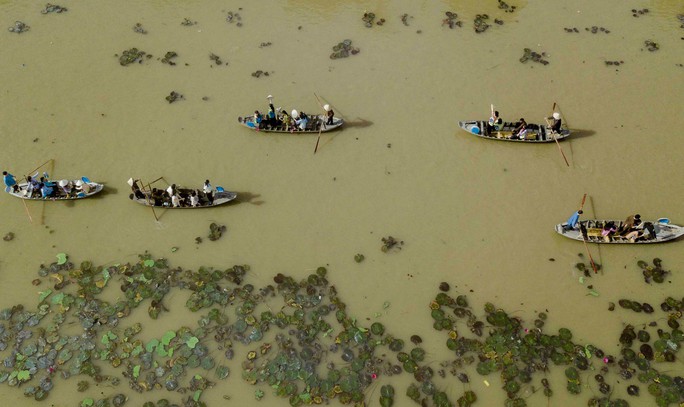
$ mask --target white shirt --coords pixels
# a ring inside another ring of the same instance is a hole
[[[209,193],[212,192],[213,188],[210,183],[205,183],[203,188],[203,192],[205,193]]]

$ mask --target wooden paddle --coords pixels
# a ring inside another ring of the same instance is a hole
[[[316,144],[314,152],[315,155],[316,153],[319,145],[322,129],[324,125],[325,121],[323,121],[322,121],[320,126],[319,129],[319,133]],[[314,95],[316,98],[320,107],[325,112],[324,119],[322,120],[327,120],[327,112],[323,107],[320,100],[316,94],[315,92]]]
[[[588,254],[592,268],[594,271],[596,275],[597,271],[597,268],[590,251],[587,244],[585,237],[584,239],[584,234],[581,233],[581,230],[580,232],[585,248]],[[584,207],[587,195],[586,193],[585,193],[582,199],[581,205],[579,211],[582,211],[583,207]]]
[[[560,152],[565,162],[568,167],[570,166],[568,161],[560,145],[560,144],[555,136],[555,133],[552,129],[551,134],[552,136],[557,145]],[[545,120],[548,126],[551,127],[551,125],[548,119],[545,116]],[[555,110],[556,106],[556,102],[554,102],[552,110],[552,114]]]

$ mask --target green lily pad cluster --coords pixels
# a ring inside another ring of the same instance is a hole
[[[145,407],[204,406],[202,395],[230,376],[232,363],[238,351],[242,380],[256,386],[255,400],[276,396],[293,406],[334,403],[364,405],[377,379],[408,373],[413,379],[403,393],[417,404],[442,407],[475,405],[479,397],[469,386],[471,373],[500,376],[507,406],[527,406],[527,395],[540,388],[548,399],[554,394],[547,373],[557,365],[565,371],[565,389],[571,394],[591,393],[588,406],[627,406],[629,402],[614,396],[615,386],[625,386],[628,397],[653,397],[658,407],[684,402],[684,378],[675,374],[678,353],[684,339],[680,326],[684,301],[669,296],[659,306],[665,317],[647,304],[625,299],[618,302],[621,308],[655,315],[648,325],[626,325],[620,336],[620,356],[607,355],[598,347],[574,343],[572,331],[564,327],[551,334],[544,331],[548,317],[544,312],[538,313],[531,326],[489,302],[485,304],[482,318],[475,314],[466,295],[450,295],[451,286],[443,281],[429,308],[434,328],[452,354],[447,360],[435,361],[420,335],[411,335],[409,347],[402,339],[391,335],[379,320],[366,327],[349,314],[335,287],[330,284],[325,266],[301,280],[279,273],[262,289],[245,282],[250,267],[239,264],[225,270],[201,267],[196,271],[170,267],[167,261],[144,253],[135,263],[102,267],[85,260],[77,268],[64,253],[48,266],[41,265],[38,275],[52,286],[38,293],[37,310],[29,311],[20,304],[0,311],[0,383],[22,388],[25,395],[39,401],[47,398],[55,385],[77,376],[76,390],[87,394],[91,382],[115,389],[111,394],[81,400],[81,406],[123,406],[129,398],[117,388],[124,380],[130,390],[146,395],[163,393],[156,403],[146,401]],[[126,319],[135,309],[147,306],[149,319],[157,319],[172,311],[161,303],[175,289],[190,292],[185,307],[201,315],[194,326],[173,327],[153,338],[143,331],[144,323],[126,323]],[[380,406],[393,406],[396,396],[392,384],[380,385]],[[453,402],[446,391],[454,377],[464,385],[463,393]],[[119,299],[108,302],[107,290],[117,290]]]
[[[663,283],[667,275],[671,272],[662,268],[662,260],[658,258],[653,258],[653,265],[650,265],[646,262],[642,260],[638,261],[637,264],[642,270],[645,282],[650,284],[652,281],[658,283]]]
[[[151,57],[151,55],[145,53],[145,52],[134,47],[128,50],[124,50],[119,58],[120,65],[125,66],[135,63],[142,63],[145,56]]]

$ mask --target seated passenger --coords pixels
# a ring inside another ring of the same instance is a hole
[[[617,229],[614,222],[610,221],[611,222],[606,222],[606,223],[602,229],[601,233],[603,237],[606,242],[610,242],[613,234],[617,231]]]
[[[494,115],[489,119],[488,125],[487,127],[489,132],[494,131],[499,131],[503,127],[503,123],[502,119],[499,115],[499,111],[494,111]]]
[[[282,123],[285,127],[285,130],[288,131],[291,129],[292,123],[292,118],[284,111],[282,111],[281,119]]]
[[[72,187],[71,182],[65,179],[59,181],[58,185],[62,192],[68,197],[69,197],[72,191]]]
[[[179,196],[178,193],[174,193],[171,197],[171,202],[173,207],[180,207],[181,205],[181,201]]]
[[[30,198],[33,197],[34,193],[39,193],[40,191],[40,182],[33,177],[28,175],[27,180],[27,187],[26,196]]]
[[[630,232],[630,231],[641,223],[640,215],[638,214],[634,214],[636,215],[631,215],[627,217],[627,218],[620,229],[619,230],[621,234],[625,234]]]
[[[253,121],[254,127],[256,127],[258,129],[262,127],[263,117],[261,113],[257,110],[255,110],[253,117]]]
[[[641,226],[642,230],[644,231],[642,237],[646,240],[656,239],[657,237],[655,228],[652,222],[644,222]]]
[[[194,190],[193,190],[190,195],[190,206],[193,207],[197,207],[199,204],[199,198],[197,192]]]
[[[82,180],[78,179],[75,184],[76,186],[76,190],[85,194],[86,195],[90,192],[91,188],[91,186],[87,183]]]
[[[307,115],[303,112],[301,112],[297,118],[296,117],[295,122],[298,126],[299,130],[306,130],[306,128],[308,124],[308,119]]]
[[[54,194],[54,189],[46,183],[41,183],[40,186],[41,195],[44,199],[52,197]]]
[[[527,134],[527,124],[524,118],[521,118],[516,127],[513,131],[512,136],[512,138],[516,138],[522,140],[524,140]]]

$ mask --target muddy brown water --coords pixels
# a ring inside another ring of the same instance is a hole
[[[15,233],[13,242],[0,242],[0,290],[3,308],[15,304],[35,305],[37,288],[31,285],[40,264],[52,262],[56,253],[66,252],[75,263],[88,259],[99,265],[133,261],[145,250],[183,267],[251,265],[252,284],[267,285],[278,271],[303,277],[326,264],[332,281],[358,320],[379,320],[397,336],[421,333],[436,365],[444,353],[443,336],[433,332],[427,306],[442,280],[468,296],[477,310],[488,300],[530,323],[541,310],[549,310],[547,329],[570,327],[579,343],[593,343],[617,354],[619,332],[625,323],[647,323],[647,316],[607,310],[609,302],[625,297],[657,304],[667,295],[681,297],[682,242],[650,246],[590,246],[592,256],[605,270],[581,285],[575,265],[585,246],[556,235],[552,228],[576,210],[587,192],[586,218],[621,218],[638,211],[646,220],[665,216],[684,223],[684,194],[681,181],[684,74],[683,31],[675,15],[684,12],[684,3],[673,1],[509,1],[518,7],[514,13],[503,13],[494,2],[414,2],[212,1],[64,2],[68,13],[40,15],[43,3],[0,1],[0,70],[0,167],[21,176],[51,158],[54,164],[43,167],[54,178],[85,176],[106,184],[106,191],[96,198],[71,203],[27,202],[3,195],[0,234]],[[505,120],[540,122],[556,103],[575,135],[560,144],[571,165],[567,168],[556,145],[526,145],[480,140],[458,129],[457,120],[486,118],[493,103]],[[239,203],[210,210],[157,212],[158,222],[150,209],[129,202],[128,177],[150,181],[161,176],[172,183],[199,187],[205,179],[239,193]],[[260,135],[239,126],[236,117],[267,108],[266,95],[274,94],[276,106],[318,113],[317,95],[348,122],[343,130],[322,135],[315,155],[316,135]],[[209,405],[252,405],[255,388],[241,381],[239,364],[234,363],[230,378],[202,396]],[[194,323],[198,317],[184,310],[180,294],[171,314],[151,324],[145,315],[134,314],[152,334]],[[77,405],[84,396],[111,395],[116,389],[91,387],[88,394],[75,393],[76,380],[63,381],[44,404]],[[674,273],[665,284],[646,286],[635,261],[659,256]],[[496,377],[473,376],[471,387],[487,405],[501,405],[505,396]],[[140,64],[120,66],[115,55],[134,46],[154,56]],[[330,60],[333,45],[349,38],[362,52],[346,59]],[[505,22],[477,35],[472,28],[474,16],[483,13]],[[21,389],[0,386],[2,398],[23,405],[39,405],[23,396]],[[406,242],[400,252],[382,253],[380,238],[391,235]],[[547,55],[548,65],[518,62],[525,48]],[[553,403],[575,403],[558,375]],[[216,243],[206,239],[211,221],[226,225],[227,233]],[[451,29],[440,24],[447,9],[457,13],[464,27]],[[365,28],[361,19],[365,9],[386,20],[385,25]],[[138,395],[126,390],[135,406],[168,394]],[[408,375],[392,379],[402,406]],[[463,393],[463,384],[455,381],[445,389],[453,401]],[[288,405],[267,389],[262,406]],[[18,19],[31,27],[20,35],[6,31]],[[547,405],[541,391],[528,397],[529,405]],[[168,50],[178,54],[173,67],[159,61]],[[242,26],[225,22],[228,11],[240,13]],[[650,39],[661,45],[659,51],[647,52],[643,42]],[[170,105],[164,99],[173,90],[185,98]],[[630,8],[648,8],[650,12],[635,19]],[[226,65],[215,66],[208,54],[217,54]],[[138,21],[149,33],[142,35],[131,29]],[[593,26],[604,27],[611,33],[585,31]],[[366,400],[378,406],[379,390]],[[353,262],[357,252],[366,255],[363,263]],[[268,71],[269,76],[252,77],[256,70]],[[621,66],[606,66],[612,60],[625,61]],[[590,283],[600,296],[587,295]],[[579,33],[566,33],[564,28],[578,27]],[[181,26],[185,17],[198,24]],[[410,14],[406,27],[399,16]]]

